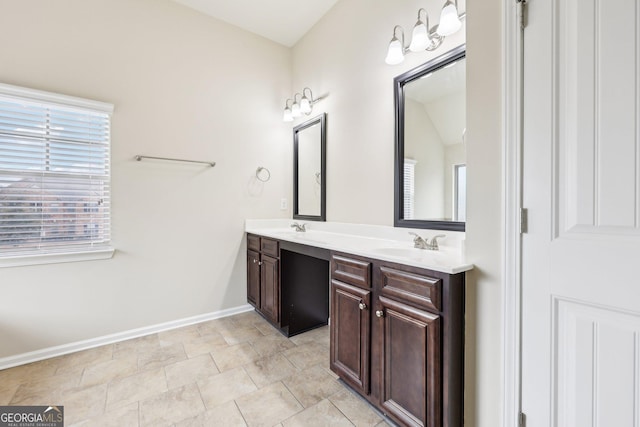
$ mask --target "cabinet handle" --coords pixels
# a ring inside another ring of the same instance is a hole
[[[258,261],[255,259],[253,259],[253,263],[256,263]]]
[[[365,303],[364,302],[360,302],[359,305],[359,309],[361,310],[365,310],[367,307]]]
[[[258,264],[260,267],[263,263],[262,262],[258,262]]]
[[[381,310],[377,310],[375,313],[378,318],[382,318],[384,316],[384,312]]]

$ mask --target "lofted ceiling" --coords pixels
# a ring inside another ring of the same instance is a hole
[[[461,59],[411,82],[404,86],[404,96],[423,105],[438,133],[444,145],[455,145],[461,143],[466,123],[466,107],[465,103],[466,95],[466,59]]]
[[[208,15],[269,39],[290,48],[307,33],[325,14],[338,0],[232,0],[172,0],[174,1]]]

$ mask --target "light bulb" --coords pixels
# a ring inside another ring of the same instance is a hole
[[[445,4],[441,12],[440,21],[438,26],[437,33],[442,36],[448,36],[455,33],[461,28],[462,24],[459,18],[457,10],[455,5],[449,0]]]
[[[287,108],[284,109],[283,120],[283,121],[288,122],[294,121],[293,120],[293,118],[291,109],[287,107]]]
[[[300,109],[301,113],[307,114],[311,114],[312,108],[309,99],[305,96],[301,99],[300,104]]]
[[[385,62],[390,65],[395,65],[400,63],[404,61],[404,56],[403,47],[400,41],[394,36],[389,45],[387,55],[385,59]]]
[[[429,37],[428,32],[426,25],[421,21],[419,19],[413,29],[412,38],[409,48],[412,52],[417,52],[425,50],[429,45],[431,41]]]
[[[300,117],[302,115],[301,111],[300,106],[296,101],[292,106],[291,111],[293,119],[294,118]]]

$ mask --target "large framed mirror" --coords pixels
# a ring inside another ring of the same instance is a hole
[[[466,94],[465,47],[461,46],[449,52],[399,76],[394,79],[395,110],[395,187],[394,226],[402,227],[465,231],[466,209]]]
[[[293,218],[307,220],[326,221],[326,113],[322,114],[293,128],[294,144],[294,195]]]

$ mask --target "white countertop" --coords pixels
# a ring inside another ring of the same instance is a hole
[[[354,224],[284,220],[246,220],[245,232],[285,241],[353,254],[365,257],[403,264],[450,274],[455,274],[473,269],[473,265],[464,261],[463,251],[464,233],[433,230],[424,230],[402,229],[391,227]],[[413,248],[413,238],[407,234],[411,230],[426,238],[443,233],[447,236],[440,240],[440,250],[434,251]],[[289,226],[294,222],[306,223],[307,232],[297,232]]]

